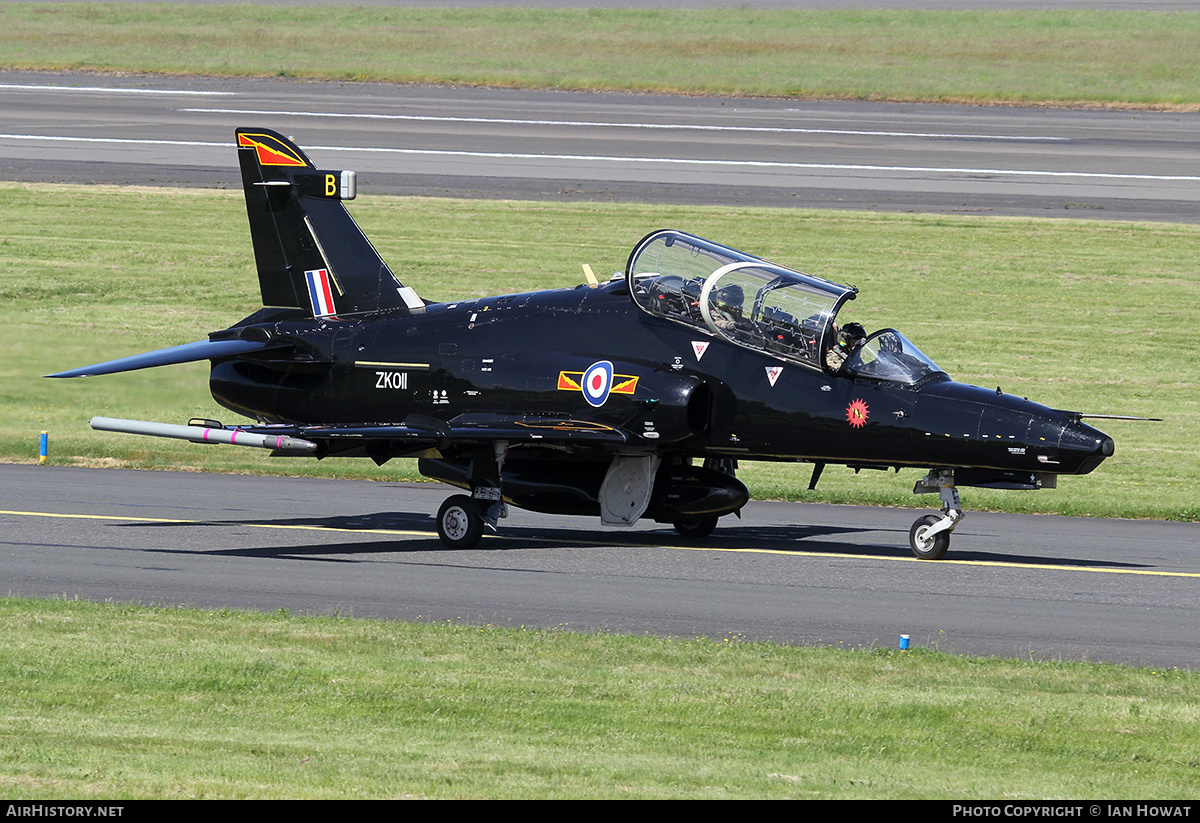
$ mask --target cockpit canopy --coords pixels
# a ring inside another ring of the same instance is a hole
[[[739,345],[769,352],[786,359],[822,368],[821,352],[831,344],[833,320],[842,303],[854,297],[857,290],[786,268],[700,238],[677,231],[660,231],[645,237],[633,251],[625,273],[636,304],[648,313],[700,328]]]
[[[857,289],[786,268],[683,232],[668,230],[649,234],[634,248],[626,268],[626,280],[634,302],[648,314],[702,330],[743,347],[764,351],[785,360],[828,371],[843,369],[862,377],[911,383],[941,370],[897,331],[883,330],[849,347],[838,347],[836,315],[844,303],[856,297]]]

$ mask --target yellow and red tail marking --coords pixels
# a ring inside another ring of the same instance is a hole
[[[262,134],[250,134],[238,133],[238,146],[243,147],[250,147],[255,148],[259,164],[263,166],[285,166],[304,167],[308,165],[303,158],[296,154],[293,150],[270,135]]]

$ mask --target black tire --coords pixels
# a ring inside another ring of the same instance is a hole
[[[949,531],[943,531],[928,538],[924,533],[929,527],[939,522],[942,518],[937,515],[925,515],[914,522],[910,530],[910,547],[915,556],[922,559],[933,560],[941,559],[946,553],[949,547],[950,535]]]
[[[437,529],[440,540],[446,547],[460,549],[472,548],[478,544],[482,536],[484,523],[472,498],[466,495],[454,495],[447,499],[440,508],[437,517]]]
[[[718,518],[713,516],[673,522],[673,527],[681,536],[692,538],[698,538],[710,536],[717,526]]]

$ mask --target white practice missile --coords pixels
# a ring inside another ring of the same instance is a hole
[[[186,440],[199,443],[215,443],[264,448],[278,451],[311,452],[316,451],[318,447],[314,442],[288,436],[266,435],[234,429],[210,428],[201,426],[168,424],[144,421],[117,419],[97,416],[90,420],[92,429]]]

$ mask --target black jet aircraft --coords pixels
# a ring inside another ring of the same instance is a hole
[[[734,469],[746,459],[813,463],[812,488],[827,463],[863,469],[918,467],[928,472],[913,491],[940,494],[942,513],[921,516],[909,531],[912,551],[920,558],[941,558],[962,515],[958,486],[1029,489],[1054,487],[1058,474],[1088,474],[1113,452],[1113,439],[1082,422],[1082,414],[1055,410],[1009,394],[955,382],[900,332],[886,328],[866,335],[857,324],[837,325],[837,314],[857,290],[677,230],[654,231],[636,245],[619,277],[578,287],[446,302],[423,300],[383,262],[342,204],[355,196],[355,173],[319,170],[294,142],[268,129],[241,128],[235,135],[264,309],[205,340],[51,375],[65,377],[104,374],[192,361],[211,360],[210,389],[216,402],[256,423],[231,425],[195,419],[185,426],[94,417],[94,429],[266,447],[278,455],[365,457],[382,464],[395,457],[416,456],[423,474],[467,491],[448,498],[437,515],[438,536],[449,547],[472,547],[513,506],[549,513],[598,516],[605,525],[630,525],[643,518],[669,524],[686,537],[708,536],[721,516],[738,513],[750,498]]]

